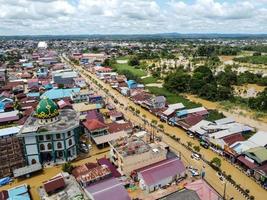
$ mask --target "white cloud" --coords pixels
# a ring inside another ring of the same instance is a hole
[[[67,34],[116,33],[145,33],[168,32],[222,32],[267,33],[267,8],[266,4],[267,0],[237,0],[233,1],[201,0],[196,0],[191,3],[184,0],[149,0],[75,0],[75,3],[70,0],[0,0],[0,34],[6,34],[10,35],[19,34]]]

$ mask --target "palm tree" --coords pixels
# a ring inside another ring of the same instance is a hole
[[[151,121],[152,125],[157,125],[158,121],[154,119]]]
[[[209,162],[212,164],[218,167],[221,167],[221,159],[217,157],[215,157]]]
[[[137,110],[135,111],[138,116],[140,114],[140,110],[139,109],[135,109]]]
[[[159,124],[158,126],[162,131],[164,129],[164,125],[163,124]]]
[[[192,142],[188,141],[187,144],[188,147],[192,147],[193,143],[192,145]]]
[[[197,145],[193,147],[194,151],[198,153],[200,150],[200,146],[197,146]]]

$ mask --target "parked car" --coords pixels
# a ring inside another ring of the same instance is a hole
[[[190,138],[194,138],[194,135],[191,133],[188,134]]]
[[[191,158],[196,160],[200,160],[200,155],[196,153],[192,153]]]
[[[192,175],[193,176],[199,176],[200,174],[197,169],[196,169],[191,166],[189,166],[188,170]]]
[[[206,149],[208,149],[209,148],[209,144],[207,142],[203,141],[202,142],[201,140],[200,145]]]
[[[79,146],[79,150],[84,153],[88,153],[89,151],[88,145],[84,143],[80,143]]]

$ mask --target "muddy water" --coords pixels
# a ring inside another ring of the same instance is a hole
[[[254,119],[254,117],[255,113],[239,108],[238,107],[234,110],[229,111],[225,110],[221,104],[217,102],[213,102],[206,100],[200,98],[194,95],[186,95],[187,98],[192,101],[198,103],[200,103],[205,107],[209,109],[216,109],[223,113],[225,116],[229,117],[233,117],[236,121],[256,128],[257,129],[263,130],[267,130],[267,117],[260,118],[258,119]],[[242,112],[242,115],[239,114]]]

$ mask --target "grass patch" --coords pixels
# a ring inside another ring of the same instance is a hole
[[[246,140],[247,140],[256,133],[254,132],[251,132],[243,134],[243,136],[245,139]]]
[[[234,58],[234,62],[235,61],[243,63],[247,63],[258,64],[267,64],[267,56],[246,56],[244,57]]]
[[[166,97],[168,103],[172,104],[177,103],[183,103],[186,108],[195,108],[201,106],[201,104],[199,104],[192,102],[189,100],[177,94],[169,92],[169,91],[164,88],[152,87],[146,87],[152,94],[157,95],[162,95]]]
[[[125,70],[129,71],[133,74],[138,77],[146,76],[146,72],[144,70],[136,68],[137,67],[130,66],[126,63],[127,64],[115,64],[115,66],[114,66],[118,72],[121,71]]]
[[[158,79],[152,76],[151,77],[147,77],[141,80],[142,83],[145,84],[156,83]]]
[[[216,110],[210,110],[209,113],[208,118],[207,116],[206,120],[211,121],[219,120],[220,119],[225,117],[223,113],[219,112]]]
[[[117,60],[127,60],[131,57],[129,55],[127,56],[120,56],[115,59]]]

